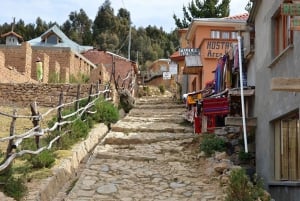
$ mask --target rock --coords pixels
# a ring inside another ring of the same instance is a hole
[[[187,197],[191,197],[193,194],[193,192],[191,191],[187,191],[182,194]]]
[[[110,170],[109,166],[104,164],[105,165],[101,165],[100,167],[100,171],[104,172],[108,172]]]
[[[127,113],[133,108],[135,104],[135,101],[134,97],[132,97],[130,92],[127,89],[119,91],[120,100],[120,104],[122,108],[123,108],[126,113]]]
[[[222,184],[223,186],[229,184],[229,180],[230,180],[228,175],[222,175],[220,179],[221,186]]]
[[[187,185],[183,183],[173,182],[171,184],[170,182],[170,187],[174,189],[177,188],[185,187]]]
[[[228,157],[226,153],[227,152],[217,152],[215,155],[215,159],[220,161],[220,160],[224,159],[228,159]]]
[[[216,129],[214,132],[216,135],[221,136],[227,135],[228,133],[226,130],[222,129]]]
[[[230,166],[229,163],[225,162],[221,161],[223,162],[218,163],[214,165],[214,170],[219,173],[222,174],[225,170],[229,169]]]
[[[116,186],[117,185],[111,184],[106,184],[108,185],[104,185],[100,187],[97,189],[97,193],[102,194],[111,194],[117,192],[118,190]]]

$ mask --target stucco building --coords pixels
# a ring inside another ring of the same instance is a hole
[[[170,58],[180,64],[183,68],[183,74],[188,75],[187,80],[187,92],[197,91],[203,89],[207,83],[214,79],[214,71],[216,68],[218,59],[227,53],[234,44],[237,44],[237,35],[243,35],[246,31],[246,22],[249,14],[243,14],[241,15],[223,18],[205,18],[193,19],[188,29],[181,30],[179,33],[180,37],[180,47],[178,55],[172,55]],[[184,67],[180,62],[184,61]]]
[[[255,53],[249,63],[249,68],[255,69],[256,94],[255,97],[254,112],[258,122],[256,130],[256,168],[258,175],[263,177],[267,189],[271,194],[272,198],[277,201],[292,201],[299,200],[300,194],[300,150],[299,146],[300,142],[299,118],[300,96],[298,92],[300,88],[299,83],[300,72],[299,70],[300,34],[293,22],[300,13],[299,1],[286,1],[280,0],[268,1],[257,0],[253,2],[253,7],[248,20],[249,24],[255,29]]]

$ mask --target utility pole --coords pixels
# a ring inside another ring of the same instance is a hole
[[[130,60],[130,56],[131,42],[131,25],[130,23],[129,34],[129,38],[128,51],[128,60]]]

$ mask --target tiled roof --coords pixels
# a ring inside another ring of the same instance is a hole
[[[241,20],[245,20],[246,21],[248,19],[249,15],[248,13],[242,13],[244,14],[240,14],[232,16],[225,17],[224,19]]]

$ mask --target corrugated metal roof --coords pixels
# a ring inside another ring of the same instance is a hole
[[[52,47],[67,47],[71,48],[72,51],[76,53],[81,53],[91,49],[93,49],[93,47],[91,46],[82,46],[71,40],[61,31],[57,25],[55,25],[49,29],[44,33],[40,36],[29,41],[27,42],[29,42],[31,46],[35,46]],[[45,43],[45,37],[51,35],[51,32],[57,36],[60,40],[58,44]]]

